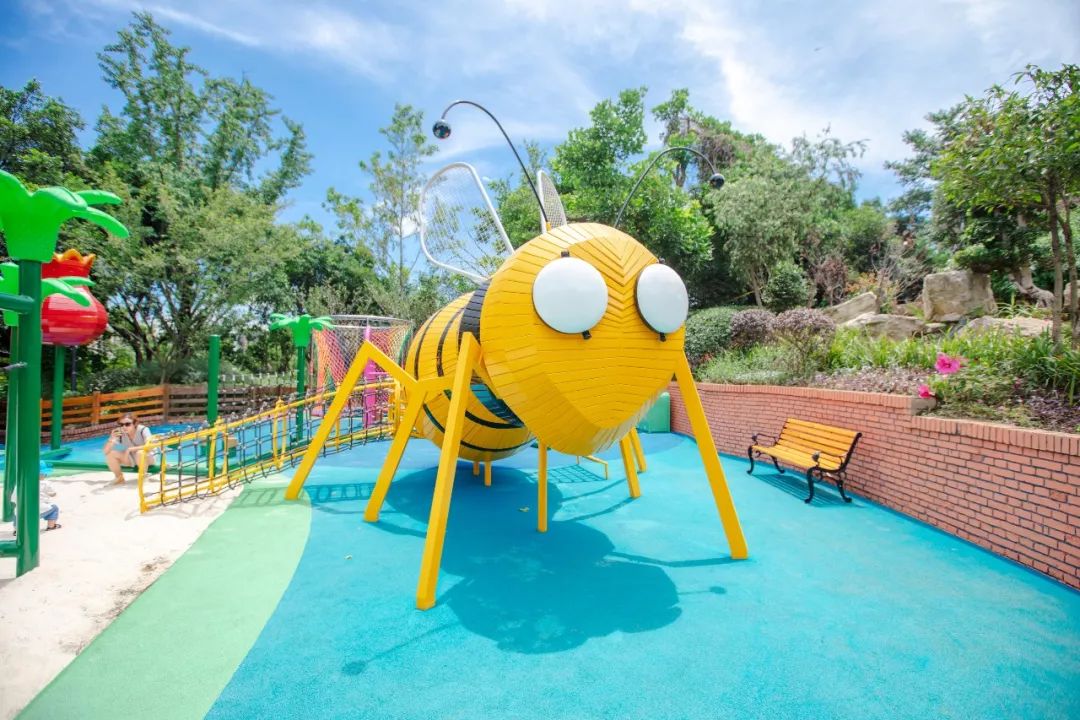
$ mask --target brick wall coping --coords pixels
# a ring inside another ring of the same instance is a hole
[[[933,401],[906,395],[788,386],[758,385],[739,385],[698,382],[698,388],[701,393],[754,394],[820,399],[829,401],[897,408],[913,415],[912,424],[915,429],[978,439],[1041,451],[1050,451],[1080,457],[1080,434],[1048,431],[980,421],[917,415],[921,411],[933,407]]]

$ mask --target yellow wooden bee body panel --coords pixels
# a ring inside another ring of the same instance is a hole
[[[503,411],[503,417],[498,416],[481,401],[478,394],[488,400],[488,405],[496,405],[486,394],[487,388],[479,378],[474,378],[467,402],[460,456],[468,460],[489,461],[509,456],[529,444],[533,433],[519,421]],[[460,343],[460,329],[465,310],[474,293],[469,293],[458,298],[431,317],[416,333],[409,346],[404,367],[412,376],[420,380],[436,377],[452,377],[457,366]],[[449,392],[443,392],[428,398],[421,409],[415,428],[424,437],[442,447],[450,406]]]

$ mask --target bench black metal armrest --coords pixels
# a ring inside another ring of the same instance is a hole
[[[765,436],[771,438],[775,441],[776,437],[770,434],[766,433],[753,433],[752,436],[752,443],[756,445],[758,441],[759,436]]]

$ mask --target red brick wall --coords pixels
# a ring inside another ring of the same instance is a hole
[[[1022,429],[986,423],[914,415],[926,402],[915,397],[791,387],[698,384],[699,390],[718,450],[745,457],[752,432],[778,433],[787,416],[852,429],[863,433],[848,469],[848,487],[865,497],[919,519],[1080,589],[1080,435]],[[681,393],[674,384],[670,387],[673,431],[690,434]]]

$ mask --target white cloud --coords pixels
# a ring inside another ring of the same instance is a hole
[[[242,32],[217,25],[185,12],[161,5],[148,5],[144,7],[156,16],[165,20],[180,24],[213,36],[218,36],[245,46],[258,46],[262,44],[257,38]],[[124,3],[135,10],[138,3]]]
[[[264,52],[297,58],[314,72],[354,79],[358,94],[376,88],[383,96],[425,105],[429,119],[449,101],[465,95],[491,106],[516,142],[527,138],[553,142],[587,121],[588,109],[626,86],[649,85],[651,104],[661,101],[673,87],[690,87],[692,102],[708,112],[780,144],[804,133],[812,136],[828,125],[841,140],[867,139],[870,147],[862,163],[868,172],[879,170],[883,160],[906,154],[900,133],[921,123],[924,115],[1007,78],[1029,61],[1051,66],[1080,56],[1080,6],[1070,0],[1030,0],[1024,4],[999,0],[874,0],[803,4],[732,3],[715,0],[596,0],[452,0],[409,4],[274,0],[67,0],[72,13],[103,23],[102,13],[141,7],[192,30]],[[504,143],[496,129],[475,110],[460,108],[451,116],[456,133],[444,144],[440,159],[464,157]]]

